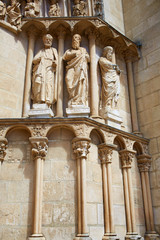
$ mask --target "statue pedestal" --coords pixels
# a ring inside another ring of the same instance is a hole
[[[33,104],[33,108],[29,111],[29,117],[32,118],[52,118],[54,115],[52,109],[51,111],[51,107],[50,109],[47,104],[43,103],[45,104]]]
[[[68,108],[66,108],[66,113],[69,118],[72,117],[89,117],[90,112],[90,108],[86,106],[82,105],[74,105],[76,106],[71,106]]]
[[[119,115],[119,111],[117,110],[110,110],[106,112],[103,111],[103,118],[105,119],[105,123],[110,126],[114,127],[118,129],[121,129],[121,125],[123,121],[122,120],[122,119]]]

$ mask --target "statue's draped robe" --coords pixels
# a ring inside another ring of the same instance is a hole
[[[15,26],[20,24],[21,22],[21,13],[20,8],[18,4],[18,3],[15,4],[11,6],[8,6],[7,8],[8,20],[10,24],[15,25]]]
[[[40,50],[36,56],[34,57],[33,62],[34,66],[33,67],[32,88],[32,98],[34,103],[46,103],[50,105],[51,104],[55,103],[57,99],[57,74],[56,67],[53,66],[53,61],[57,62],[58,57],[57,50],[53,48],[48,48],[50,49],[44,49]]]
[[[113,108],[116,106],[117,102],[120,92],[120,87],[119,76],[116,70],[113,69],[113,63],[105,58],[106,57],[101,57],[99,60],[102,76],[102,106],[103,108],[108,106],[109,107]]]
[[[66,69],[67,71],[65,79],[69,95],[69,100],[68,104],[69,106],[74,105],[82,105],[87,106],[88,102],[88,79],[87,64],[89,60],[89,56],[85,48],[80,47],[78,50],[72,49],[67,50],[64,55],[63,58],[64,60],[68,61],[67,64]],[[74,54],[77,53],[75,57]]]

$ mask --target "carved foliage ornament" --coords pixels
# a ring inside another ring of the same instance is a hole
[[[0,161],[3,162],[6,155],[6,150],[8,146],[7,145],[8,142],[6,138],[2,138],[1,140],[0,138]]]
[[[44,161],[47,154],[48,146],[47,144],[48,142],[47,138],[30,138],[31,143],[32,147],[32,155],[34,159],[35,160],[39,158],[43,159]]]
[[[135,152],[127,151],[128,150],[123,150],[119,152],[122,166],[122,168],[131,168],[131,165],[133,158],[134,160]]]
[[[100,160],[102,164],[109,163],[113,162],[112,161],[112,159],[113,149],[106,147],[102,148],[99,148],[99,152],[98,150]]]
[[[89,153],[90,143],[90,139],[83,139],[77,140],[78,139],[74,140],[73,139],[72,147],[73,145],[73,150],[76,156],[76,158],[87,158],[87,154]]]
[[[149,171],[149,170],[151,166],[151,160],[152,162],[151,157],[152,156],[145,154],[137,156],[138,166],[140,172]]]

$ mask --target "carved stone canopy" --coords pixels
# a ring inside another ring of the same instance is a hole
[[[128,59],[128,58],[134,60],[138,59],[139,57],[138,49],[135,43],[131,41],[112,27],[108,23],[97,17],[83,17],[83,19],[79,17],[69,18],[63,17],[55,19],[51,17],[49,18],[22,19],[21,29],[22,31],[26,31],[31,30],[31,26],[35,28],[39,34],[43,35],[47,32],[56,36],[57,32],[58,32],[60,27],[63,27],[66,33],[67,34],[72,35],[76,33],[80,34],[81,36],[83,35],[87,35],[88,37],[88,32],[93,33],[95,34],[96,44],[103,48],[108,45],[112,46],[115,50],[115,51],[123,56]]]

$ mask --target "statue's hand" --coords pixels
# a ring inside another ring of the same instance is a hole
[[[56,60],[55,62],[54,60],[52,63],[53,68],[56,68],[57,64]]]

